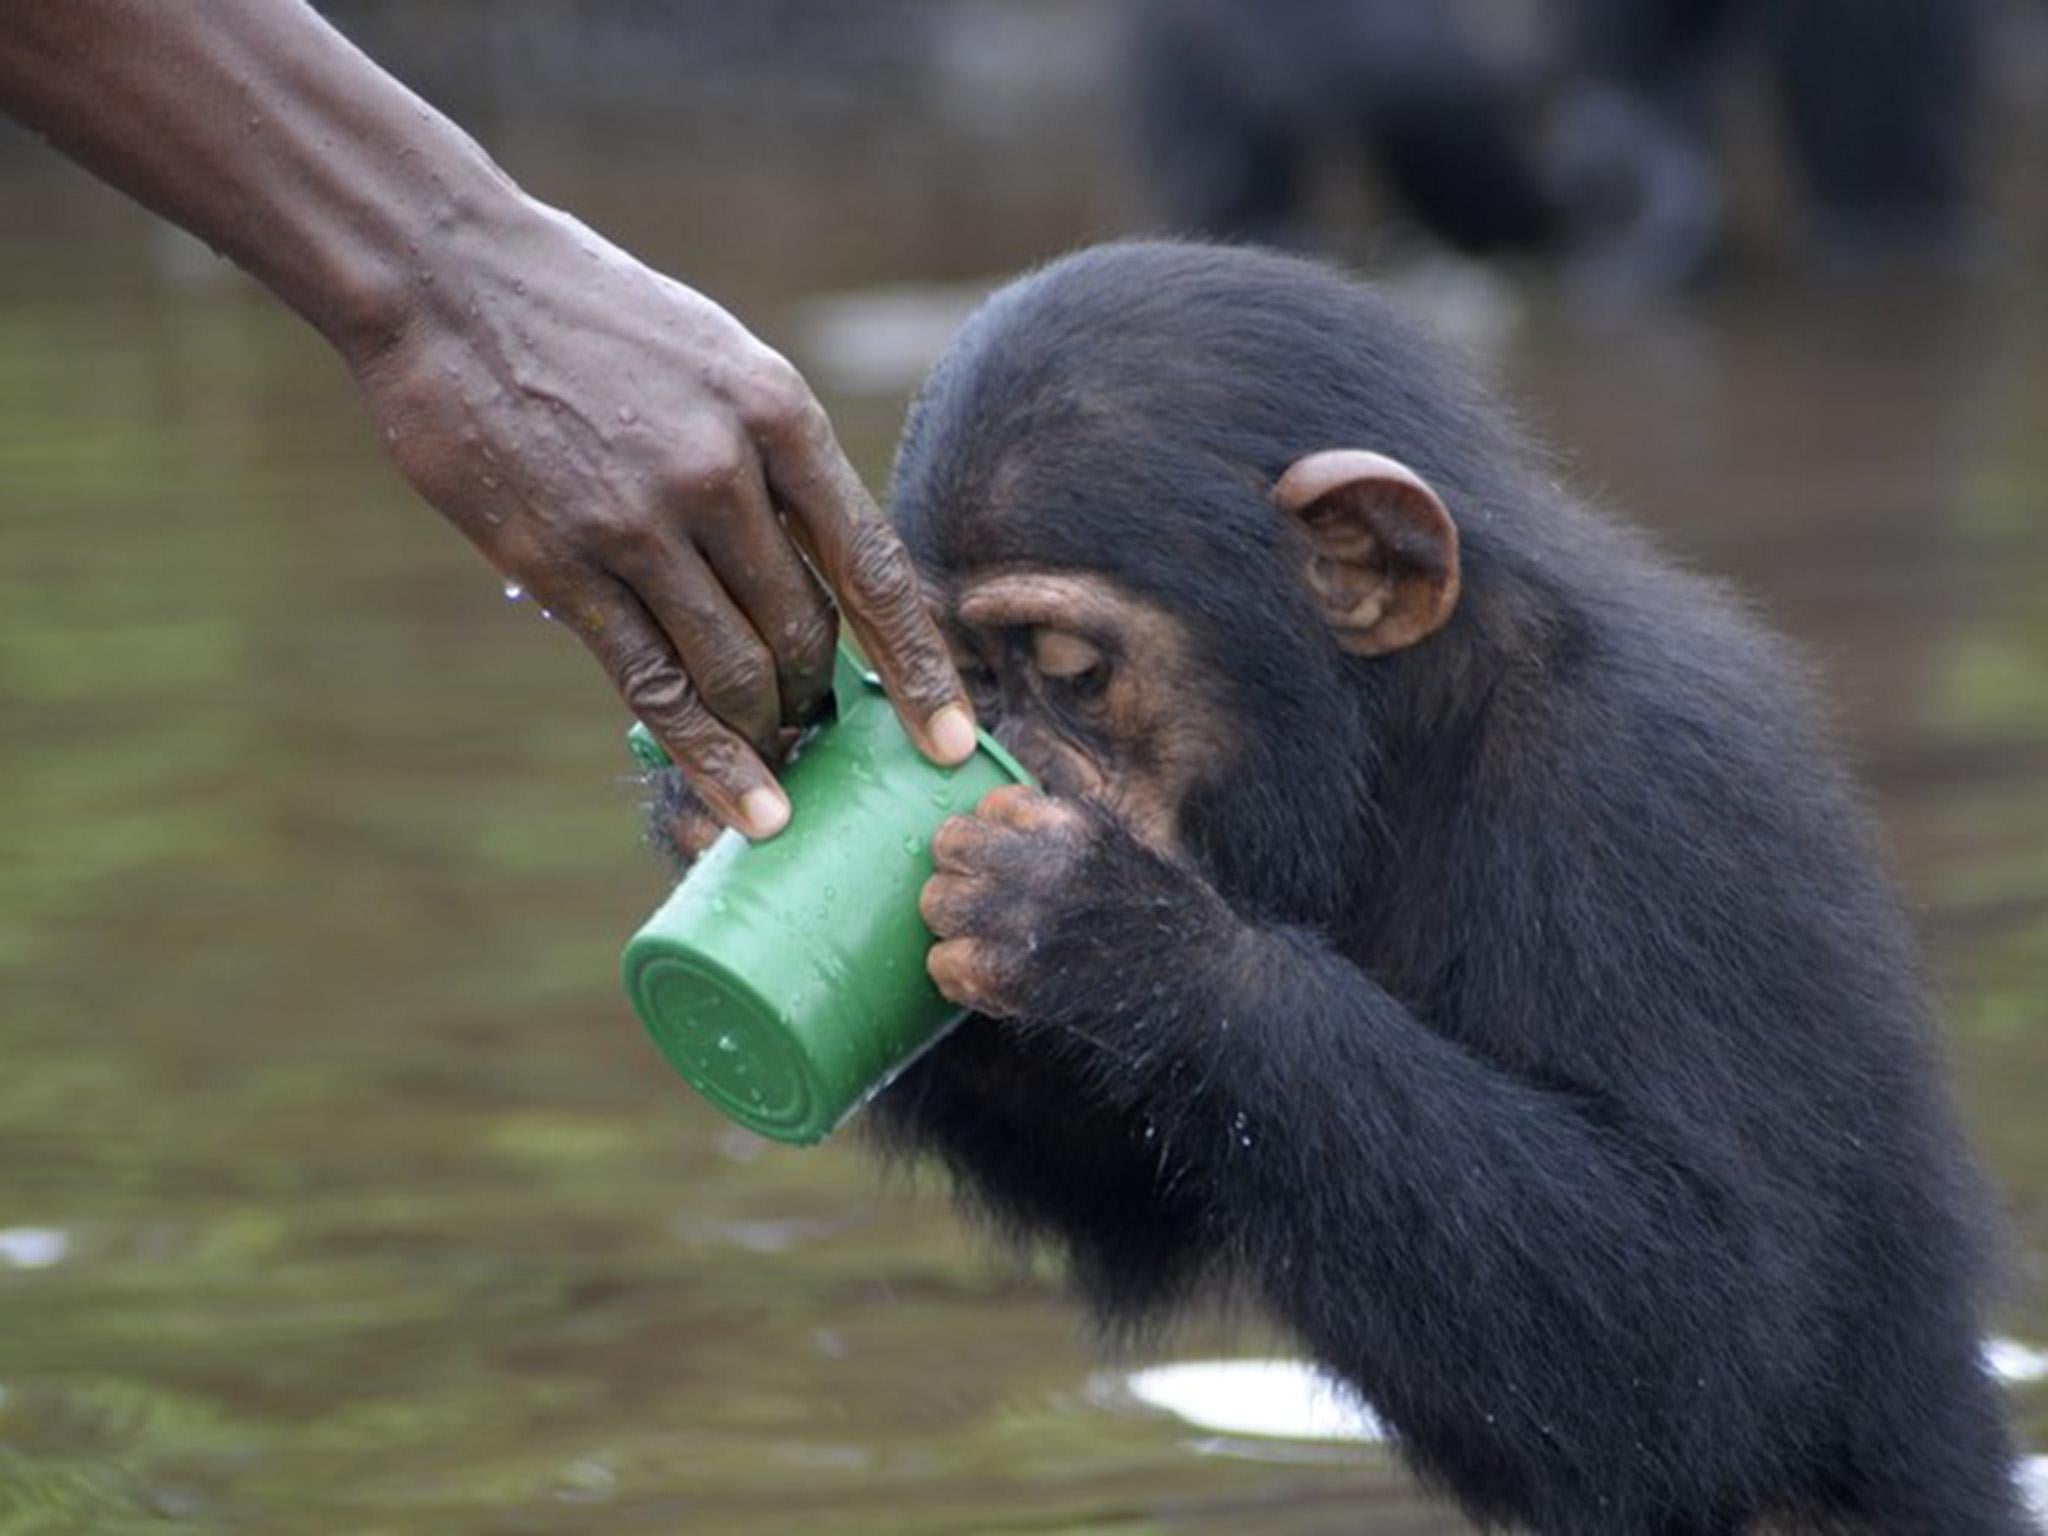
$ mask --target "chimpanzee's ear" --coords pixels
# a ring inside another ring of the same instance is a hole
[[[1278,480],[1272,495],[1279,508],[1304,535],[1308,550],[1306,582],[1340,646],[1352,654],[1374,657],[1412,645],[1440,629],[1455,607],[1460,583],[1457,528],[1441,500],[1418,474],[1394,459],[1364,450],[1339,449],[1315,452],[1296,460]]]

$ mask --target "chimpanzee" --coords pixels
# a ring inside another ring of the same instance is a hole
[[[964,327],[915,404],[894,470],[894,515],[986,723],[1040,778],[942,826],[923,900],[937,985],[974,1013],[879,1097],[868,1114],[889,1149],[937,1153],[970,1203],[1017,1237],[1055,1242],[1097,1318],[1136,1326],[1203,1292],[1248,1296],[1374,1403],[1416,1469],[1482,1522],[1578,1536],[1800,1529],[1976,1536],[2023,1531],[2001,1398],[1980,1360],[1979,1330],[1996,1224],[1942,1087],[1917,960],[1852,793],[1814,730],[1785,655],[1719,588],[1661,562],[1635,533],[1573,499],[1459,368],[1370,290],[1305,260],[1252,250],[1162,243],[1101,246],[1002,289]]]
[[[1968,197],[1986,18],[1983,0],[1566,0],[1535,9],[1534,46],[1490,46],[1477,8],[1434,0],[1133,0],[1125,58],[1134,125],[1166,215],[1184,230],[1241,240],[1297,242],[1306,169],[1322,148],[1355,145],[1370,151],[1395,202],[1446,244],[1465,253],[1563,252],[1603,288],[1670,287],[1699,275],[1715,252],[1724,208],[1713,118],[1732,63],[1747,51],[1762,63],[1792,162],[1830,246],[1839,251],[1941,246],[1960,233]]]

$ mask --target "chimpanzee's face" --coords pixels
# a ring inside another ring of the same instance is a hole
[[[1013,570],[968,575],[951,590],[929,596],[983,725],[1056,796],[1096,798],[1161,852],[1178,848],[1181,808],[1191,790],[1232,756],[1231,724],[1198,666],[1181,622],[1099,574]]]

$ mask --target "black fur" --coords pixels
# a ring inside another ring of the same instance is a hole
[[[1977,158],[1987,13],[1984,0],[1565,0],[1542,9],[1550,71],[1493,59],[1464,7],[1401,0],[1135,0],[1125,55],[1133,123],[1165,216],[1180,230],[1227,239],[1302,244],[1311,171],[1332,145],[1367,149],[1393,202],[1449,247],[1477,257],[1530,251],[1574,254],[1594,276],[1636,287],[1696,277],[1714,255],[1724,197],[1716,145],[1725,89],[1747,56],[1761,62],[1792,163],[1831,245],[1853,253],[1902,245],[1937,247],[1963,232]]]
[[[1865,825],[1779,649],[1720,590],[1660,563],[1634,535],[1560,491],[1489,400],[1375,294],[1312,264],[1253,252],[1154,243],[1089,250],[1010,286],[968,323],[917,404],[896,465],[895,516],[917,560],[938,577],[1001,562],[1105,572],[1182,615],[1245,723],[1245,743],[1188,806],[1187,835],[1204,880],[1110,835],[1038,957],[1029,1024],[971,1019],[879,1099],[872,1115],[891,1142],[942,1154],[971,1198],[1015,1231],[1058,1240],[1098,1316],[1144,1319],[1208,1282],[1245,1289],[1374,1402],[1415,1464],[1481,1522],[1553,1533],[1735,1533],[1768,1516],[1793,1529],[1981,1536],[2022,1531],[2000,1394],[1980,1363],[1979,1333],[1994,1222],[1943,1091],[1918,964]],[[1439,490],[1462,530],[1465,593],[1446,630],[1406,652],[1366,661],[1339,654],[1310,610],[1269,487],[1296,456],[1327,447],[1370,447],[1408,462]]]

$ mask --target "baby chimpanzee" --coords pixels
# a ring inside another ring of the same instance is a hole
[[[1913,951],[1859,815],[1773,644],[1714,587],[1664,566],[1633,534],[1570,499],[1457,368],[1370,292],[1310,263],[1243,250],[1147,243],[1090,250],[1010,285],[967,323],[915,406],[895,469],[895,515],[984,718],[1048,791],[1004,790],[939,832],[924,901],[935,981],[975,1014],[879,1098],[870,1114],[891,1144],[940,1154],[972,1202],[1015,1233],[1057,1240],[1100,1317],[1135,1322],[1214,1284],[1249,1294],[1375,1404],[1413,1464],[1479,1520],[1565,1536],[1786,1529],[1982,1536],[2023,1531],[1999,1393],[1980,1363],[1979,1328],[1992,1221],[1941,1085]]]

